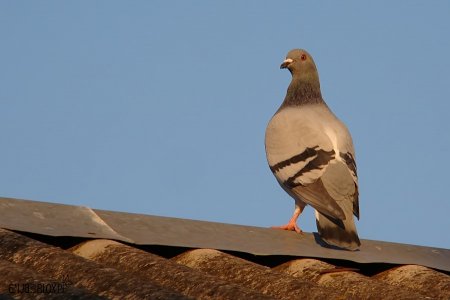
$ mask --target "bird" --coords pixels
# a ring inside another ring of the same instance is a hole
[[[286,225],[272,227],[280,229],[302,232],[297,224],[297,220],[307,204],[315,209],[316,223],[320,239],[325,242],[325,247],[347,250],[359,250],[361,243],[356,228],[353,215],[359,220],[359,202],[358,181],[354,147],[351,135],[345,124],[337,118],[322,98],[318,71],[312,56],[304,49],[292,49],[287,55],[279,69],[289,69],[292,77],[283,102],[268,123],[265,134],[265,147],[267,160],[271,171],[280,185],[295,201],[295,208],[292,217]]]

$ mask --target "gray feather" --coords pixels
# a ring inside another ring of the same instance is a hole
[[[355,225],[353,215],[356,210],[359,215],[357,186],[353,180],[351,172],[344,163],[338,162],[329,166],[321,178],[324,188],[329,196],[334,199],[335,203],[341,208],[346,218],[335,218],[317,208],[316,221],[319,233],[324,241],[331,245],[353,250],[357,249],[360,244]],[[357,208],[355,209],[355,204]]]

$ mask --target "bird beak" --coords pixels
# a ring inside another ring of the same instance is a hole
[[[280,69],[284,69],[288,67],[290,63],[291,64],[293,61],[293,60],[289,58],[287,58],[287,60],[286,58],[280,66]]]

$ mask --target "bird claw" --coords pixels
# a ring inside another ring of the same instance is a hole
[[[271,228],[275,229],[279,229],[291,231],[294,231],[300,234],[302,234],[303,233],[299,226],[295,223],[288,223],[288,224],[280,226],[272,226]]]

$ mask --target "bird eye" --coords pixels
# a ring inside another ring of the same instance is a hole
[[[307,56],[304,54],[301,55],[301,60],[304,61],[307,59]]]

